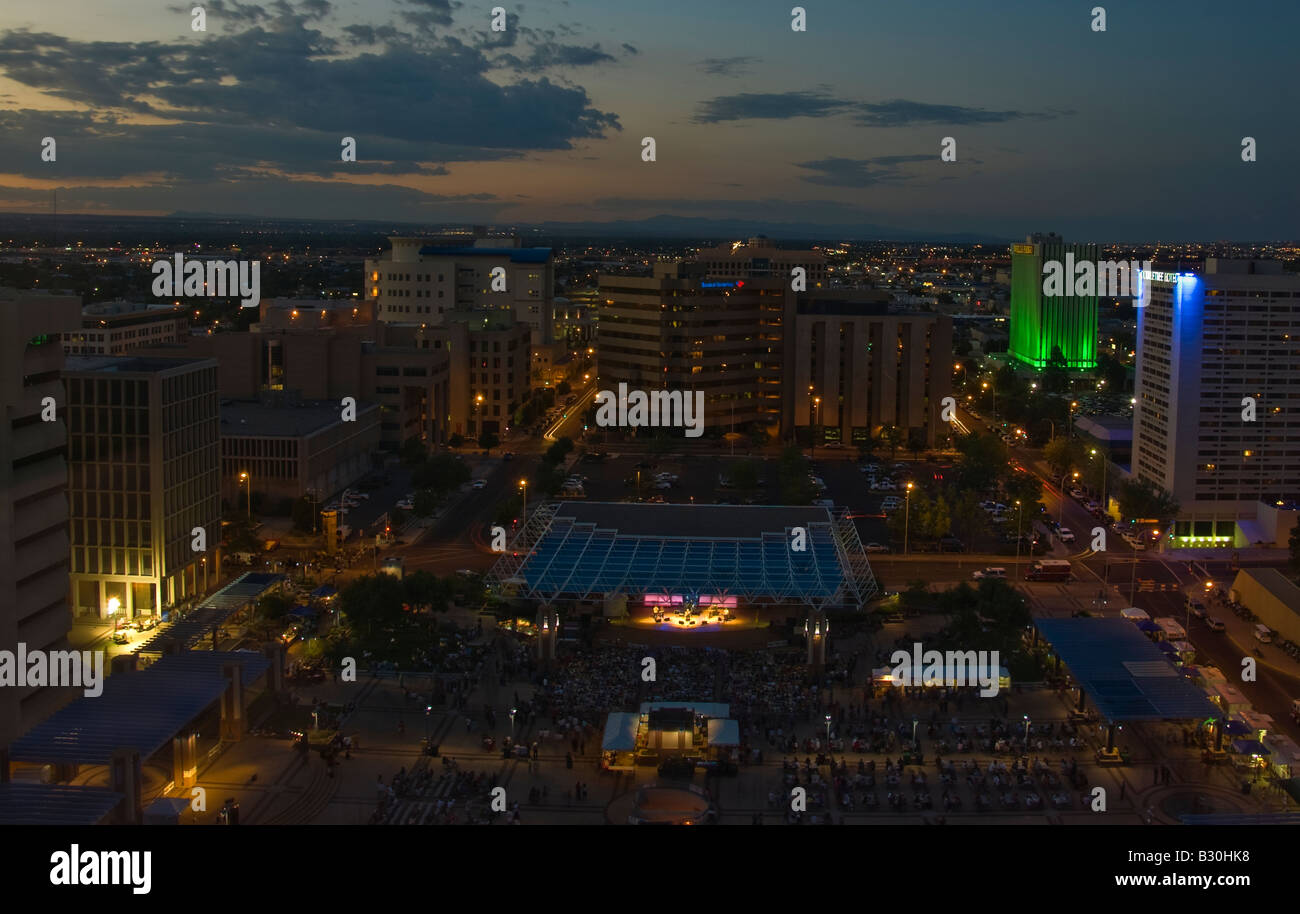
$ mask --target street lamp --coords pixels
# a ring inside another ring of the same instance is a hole
[[[1021,535],[1022,527],[1021,520],[1023,512],[1023,508],[1021,500],[1017,499],[1015,503],[1017,507],[1017,535],[1016,542],[1017,546],[1016,557],[1016,563],[1017,577],[1023,577],[1020,572],[1019,558],[1021,545]]]
[[[246,471],[241,471],[239,475],[240,481],[246,483],[247,487],[247,499],[248,517],[250,522],[252,521],[251,502],[251,474]]]
[[[1069,435],[1071,439],[1073,436],[1073,412],[1077,409],[1078,405],[1077,401],[1071,401],[1069,409]]]
[[[831,714],[827,713],[825,717],[826,734],[827,748],[829,754],[830,735],[832,719]]]
[[[511,707],[509,714],[511,725],[511,739],[514,740],[515,732],[514,725],[515,727],[515,717],[517,713],[517,709],[515,707]]]
[[[521,523],[526,523],[527,497],[527,478],[521,478],[519,484],[522,490],[523,502],[523,508],[521,518]]]
[[[910,516],[910,495],[914,485],[910,480],[906,485],[905,506],[905,531],[904,554],[905,556],[909,554],[909,538]]]
[[[912,743],[914,747],[916,743],[916,733],[917,727],[919,723],[919,717],[914,714],[912,724]]]
[[[1106,479],[1108,467],[1108,460],[1104,457],[1102,458],[1103,474],[1101,492],[1103,509],[1109,514],[1109,505],[1106,493]],[[1098,457],[1098,452],[1094,447],[1090,452],[1093,457]]]
[[[1028,715],[1024,715],[1023,717],[1025,725],[1025,736],[1026,750],[1028,747],[1029,735],[1030,723],[1030,719]]]

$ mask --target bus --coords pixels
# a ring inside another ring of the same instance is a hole
[[[1054,560],[1050,559],[1034,562],[1026,575],[1026,580],[1037,581],[1070,581],[1072,571],[1070,562],[1065,560]]]

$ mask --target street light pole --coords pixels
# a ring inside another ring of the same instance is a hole
[[[1022,521],[1023,508],[1021,500],[1017,499],[1015,503],[1018,509],[1017,516],[1017,535],[1016,542],[1017,546],[1016,557],[1016,564],[1017,578],[1022,578],[1021,570],[1019,560],[1021,545],[1022,526],[1021,519]]]
[[[521,525],[526,523],[527,499],[527,479],[525,478],[520,480],[520,485],[522,489],[523,505],[521,520]]]
[[[251,524],[252,519],[251,504],[251,474],[247,471],[242,471],[238,478],[245,483],[247,487],[247,506],[248,518]]]
[[[904,554],[906,557],[909,553],[909,539],[910,517],[910,496],[914,483],[909,481],[906,485],[905,508],[905,531]]]

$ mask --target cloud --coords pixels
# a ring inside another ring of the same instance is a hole
[[[743,93],[727,96],[720,96],[700,103],[693,120],[698,123],[715,123],[753,119],[771,119],[782,120],[800,117],[825,117],[851,110],[855,106],[854,102],[834,98],[825,94],[799,91],[780,93]]]
[[[908,179],[899,169],[900,165],[924,161],[937,161],[937,155],[892,155],[863,159],[833,157],[817,160],[795,163],[796,167],[820,173],[805,176],[801,179],[808,183],[826,186],[845,187],[864,187],[884,183],[899,183]]]
[[[738,76],[747,71],[749,65],[759,59],[747,56],[739,56],[724,58],[706,58],[695,65],[707,75],[720,76]]]
[[[964,126],[999,123],[1023,119],[1050,119],[1054,114],[1039,114],[1014,110],[998,111],[963,106],[931,104],[899,99],[875,103],[863,103],[857,107],[861,114],[855,119],[860,125],[871,127],[892,128],[931,124]]]
[[[825,86],[815,91],[793,91],[781,93],[743,93],[715,97],[700,103],[693,119],[698,123],[769,119],[783,120],[799,117],[827,117],[854,112],[856,124],[868,127],[890,128],[932,124],[963,126],[999,123],[1021,119],[1048,119],[1070,115],[1070,111],[1054,109],[1044,112],[1027,112],[1015,110],[993,110],[953,105],[941,105],[898,99],[881,102],[863,102],[835,97]],[[725,74],[730,66],[730,62],[749,58],[728,58],[702,62],[715,64]]]

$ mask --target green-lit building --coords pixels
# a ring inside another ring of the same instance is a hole
[[[1097,295],[1077,296],[1072,293],[1074,277],[1066,275],[1066,295],[1048,296],[1043,292],[1044,264],[1054,260],[1064,264],[1068,255],[1072,254],[1074,263],[1098,260],[1098,250],[1095,244],[1066,244],[1060,236],[1053,233],[1032,235],[1022,244],[1012,244],[1011,302],[1009,355],[1018,363],[1039,370],[1045,369],[1055,347],[1059,347],[1069,370],[1091,371],[1095,367],[1098,323],[1098,299]]]

